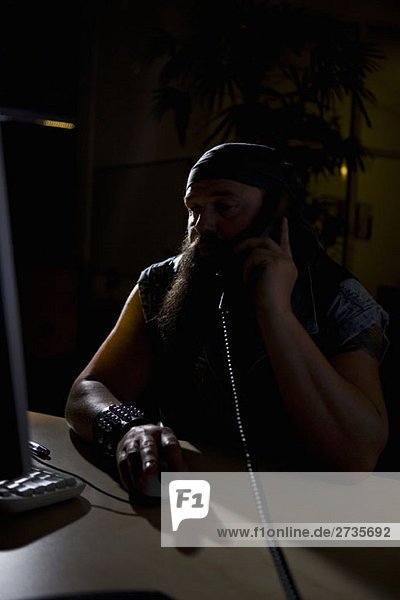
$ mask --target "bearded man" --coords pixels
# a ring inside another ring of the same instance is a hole
[[[355,277],[332,261],[323,251],[312,228],[301,216],[292,166],[281,159],[276,149],[254,144],[230,143],[212,148],[199,159],[189,174],[184,201],[188,211],[188,231],[179,255],[145,269],[131,294],[114,329],[73,385],[66,407],[66,419],[77,434],[92,442],[106,454],[115,456],[123,485],[129,490],[145,490],[151,477],[162,468],[174,471],[187,470],[178,439],[208,442],[221,449],[239,446],[246,439],[247,449],[266,469],[372,471],[388,439],[387,417],[378,370],[387,342],[384,332],[388,317]]]

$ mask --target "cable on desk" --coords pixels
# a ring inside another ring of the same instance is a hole
[[[48,468],[50,468],[63,473],[70,475],[79,479],[97,491],[119,501],[130,504],[130,500],[125,499],[117,496],[102,489],[90,482],[81,476],[69,471],[53,465],[43,461],[32,454],[32,458],[41,464]]]

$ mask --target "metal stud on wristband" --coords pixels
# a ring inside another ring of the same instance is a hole
[[[151,422],[145,416],[144,411],[138,408],[127,405],[110,404],[109,407],[98,413],[95,419],[93,427],[94,441],[98,451],[105,456],[115,456],[116,447],[119,441],[128,430],[135,425],[147,424]]]

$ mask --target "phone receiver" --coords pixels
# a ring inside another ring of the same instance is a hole
[[[272,215],[267,204],[261,210],[261,212],[258,216],[255,221],[241,236],[242,240],[251,237],[269,237],[279,244],[280,242],[280,236],[282,220],[283,216],[288,216],[285,211],[280,211]]]
[[[269,237],[279,244],[280,240],[280,237],[281,219],[275,219],[266,226],[264,228],[259,235],[259,237]]]
[[[241,287],[242,279],[242,274],[241,265],[244,257],[243,255],[229,260],[225,263],[221,263],[215,273],[217,282],[218,296],[218,309],[227,308],[230,301],[238,295],[238,291]],[[259,219],[244,232],[238,241],[242,241],[250,237],[268,237],[272,239],[280,245],[281,230],[281,226],[283,215],[270,217],[264,214],[264,218]]]
[[[303,253],[307,256],[312,254],[308,249],[311,242],[312,246],[311,250],[315,251],[315,240],[299,228],[297,223],[289,218],[288,218],[290,246],[295,262],[299,256],[299,248],[300,250],[300,260]],[[269,237],[279,245],[281,242],[281,232],[282,220],[284,215],[277,217],[262,230],[260,237]]]

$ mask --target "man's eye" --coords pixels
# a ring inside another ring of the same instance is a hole
[[[223,214],[234,210],[235,206],[234,204],[228,203],[218,203],[216,206],[217,209],[220,214]]]

